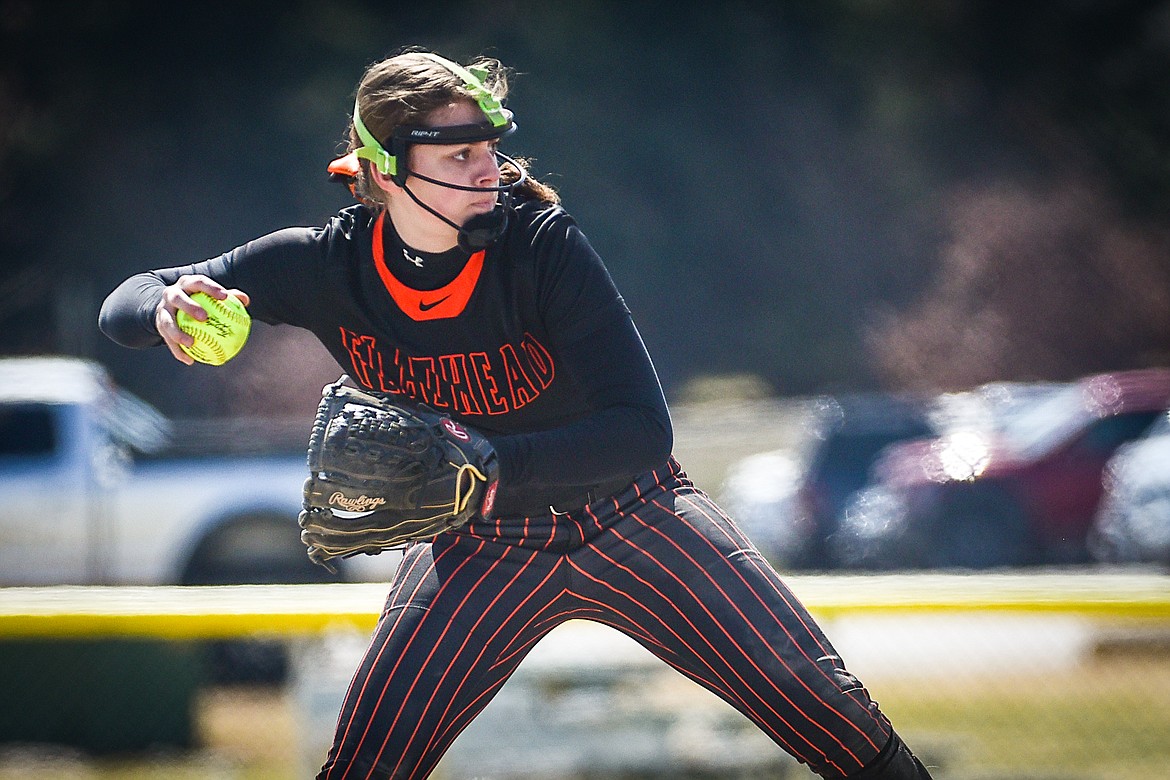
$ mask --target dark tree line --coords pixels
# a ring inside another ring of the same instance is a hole
[[[419,43],[461,58],[493,53],[517,70],[511,102],[522,128],[508,148],[533,158],[536,172],[555,186],[605,259],[634,311],[670,395],[681,396],[689,381],[711,374],[754,374],[782,394],[869,387],[957,387],[988,379],[1066,378],[1086,371],[1166,362],[1170,344],[1167,234],[1170,191],[1170,4],[1090,0],[1019,3],[813,0],[727,3],[415,3],[331,0],[202,5],[89,0],[59,4],[0,0],[0,319],[6,355],[61,351],[101,359],[126,384],[172,413],[302,412],[334,370],[321,350],[285,329],[258,328],[252,348],[223,369],[185,369],[160,352],[130,353],[105,342],[93,325],[99,300],[122,278],[138,269],[198,260],[281,226],[318,223],[349,200],[324,179],[323,165],[337,150],[361,68],[400,44]]]

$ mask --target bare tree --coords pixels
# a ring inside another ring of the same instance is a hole
[[[939,259],[937,275],[922,299],[909,310],[884,317],[870,330],[869,341],[879,371],[894,388],[958,389],[993,380],[1065,379],[1095,371],[1170,363],[1170,231],[1127,218],[1104,188],[1082,177],[1070,177],[1051,183],[1001,182],[959,192],[952,198],[947,219],[949,233]]]

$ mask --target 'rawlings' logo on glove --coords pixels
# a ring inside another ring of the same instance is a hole
[[[374,497],[363,495],[351,498],[345,496],[342,492],[338,491],[333,493],[328,500],[329,504],[338,507],[343,510],[357,512],[373,510],[386,503],[386,499],[379,497]]]

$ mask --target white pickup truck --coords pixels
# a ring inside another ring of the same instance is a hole
[[[339,578],[308,561],[296,522],[306,470],[304,453],[290,448],[278,453],[177,455],[170,444],[172,424],[150,405],[115,386],[99,364],[72,358],[0,358],[0,586],[83,584],[216,584],[331,581]],[[365,557],[342,572],[346,579],[385,579],[397,561]],[[311,420],[305,420],[305,440]]]

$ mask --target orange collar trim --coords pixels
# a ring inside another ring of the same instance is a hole
[[[481,250],[472,255],[459,275],[448,284],[436,290],[422,291],[409,287],[393,276],[385,262],[382,237],[385,212],[381,212],[375,223],[373,233],[373,255],[376,269],[385,287],[400,309],[414,321],[424,321],[457,317],[463,312],[477,284],[483,265],[486,250]]]

